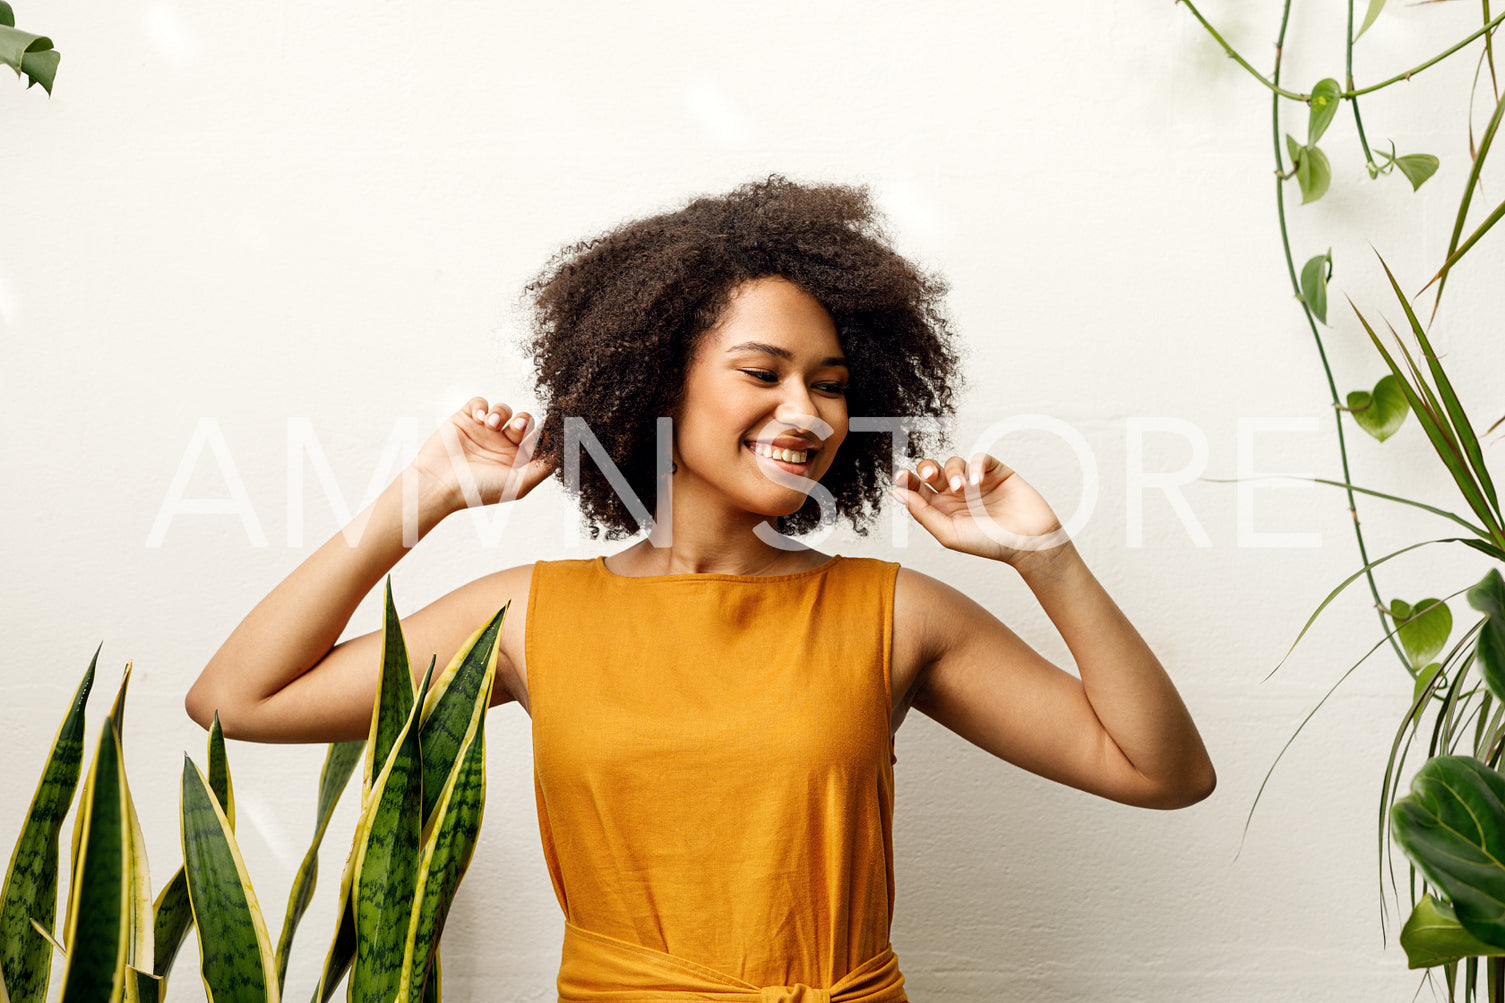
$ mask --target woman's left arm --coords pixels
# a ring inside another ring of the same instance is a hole
[[[919,463],[919,478],[907,471],[897,472],[895,495],[928,532],[946,547],[1010,564],[1020,574],[1063,637],[1076,663],[1080,679],[1049,662],[986,610],[956,590],[917,572],[901,570],[898,599],[918,628],[922,666],[911,691],[915,708],[991,753],[1048,778],[1123,803],[1156,808],[1180,808],[1204,799],[1215,787],[1215,772],[1194,722],[1159,660],[1088,568],[1044,500],[1020,476],[991,456],[979,454],[970,464],[954,456],[943,466],[930,458]]]

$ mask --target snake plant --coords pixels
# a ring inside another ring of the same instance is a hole
[[[54,950],[64,956],[60,1003],[157,1003],[164,997],[168,973],[190,928],[197,931],[205,996],[213,1003],[278,1003],[283,996],[291,940],[315,889],[318,852],[337,801],[358,761],[365,760],[362,808],[341,886],[338,925],[313,998],[326,1002],[348,971],[350,1000],[395,1003],[440,999],[438,943],[451,903],[476,844],[485,794],[483,724],[492,689],[504,607],[479,629],[437,678],[432,661],[417,692],[387,581],[379,689],[368,740],[331,744],[321,773],[314,838],[292,884],[281,934],[274,946],[235,839],[235,798],[217,714],[210,730],[206,774],[186,756],[181,781],[180,827],[184,863],[152,902],[144,841],[124,769],[123,725],[130,666],[90,752],[83,784],[85,708],[95,677],[97,650],[60,724],[0,892],[0,1003],[45,1003]],[[77,791],[79,803],[73,830],[69,893],[60,936],[56,933],[60,829]]]

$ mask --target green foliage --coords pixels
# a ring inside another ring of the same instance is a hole
[[[1327,286],[1332,274],[1331,249],[1326,253],[1312,257],[1303,268],[1300,281],[1300,299],[1305,302],[1320,322],[1327,324]]]
[[[206,997],[216,1003],[279,1003],[293,936],[316,884],[318,850],[338,800],[367,747],[366,741],[330,745],[320,780],[314,838],[293,883],[281,936],[275,951],[236,841],[233,784],[217,714],[209,733],[207,775],[185,756],[181,781],[180,826],[184,862],[152,903],[144,840],[125,775],[123,729],[130,665],[97,739],[79,798],[72,842],[72,877],[61,939],[51,933],[58,895],[58,837],[82,769],[84,710],[97,667],[92,659],[53,743],[0,896],[0,1003],[44,1003],[53,949],[66,954],[61,1003],[160,1003],[169,972],[190,927],[197,931]],[[437,679],[432,662],[416,697],[388,581],[382,695],[373,708],[372,736],[387,745],[363,800],[353,851],[340,888],[340,918],[315,998],[326,1001],[356,959],[352,996],[389,1003],[440,1001],[439,938],[451,903],[471,857],[479,829],[485,790],[483,723],[491,695],[504,608],[480,628]]]
[[[1331,168],[1326,155],[1315,145],[1300,145],[1288,134],[1286,138],[1289,155],[1293,161],[1294,169],[1304,204],[1320,199],[1329,189],[1331,178]]]
[[[1406,396],[1398,379],[1391,373],[1378,380],[1372,391],[1353,391],[1346,396],[1346,407],[1360,428],[1378,440],[1383,441],[1399,429],[1410,409]]]
[[[1407,955],[1409,968],[1415,969],[1455,963],[1466,958],[1505,955],[1505,948],[1489,945],[1475,937],[1462,927],[1450,905],[1426,894],[1418,901],[1401,932],[1400,942]]]
[[[28,88],[35,84],[40,84],[50,96],[60,58],[50,39],[16,29],[13,8],[4,0],[0,0],[0,62],[10,66],[19,76],[26,75]]]

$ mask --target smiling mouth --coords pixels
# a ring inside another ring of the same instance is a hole
[[[794,473],[802,473],[808,470],[815,456],[819,451],[817,447],[799,451],[791,450],[777,449],[752,441],[748,441],[743,444],[762,461],[773,464],[779,468]]]

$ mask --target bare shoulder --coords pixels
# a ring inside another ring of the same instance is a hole
[[[891,687],[894,698],[892,727],[896,730],[924,682],[925,670],[946,648],[947,640],[961,624],[978,613],[991,618],[980,606],[956,589],[924,573],[900,566],[895,580],[893,647],[891,663]]]
[[[437,599],[431,608],[444,607],[447,616],[459,623],[468,624],[471,632],[477,629],[499,610],[506,608],[499,644],[496,687],[493,692],[492,706],[515,699],[524,709],[528,709],[524,644],[528,601],[534,565],[530,563],[507,568],[478,578]]]

